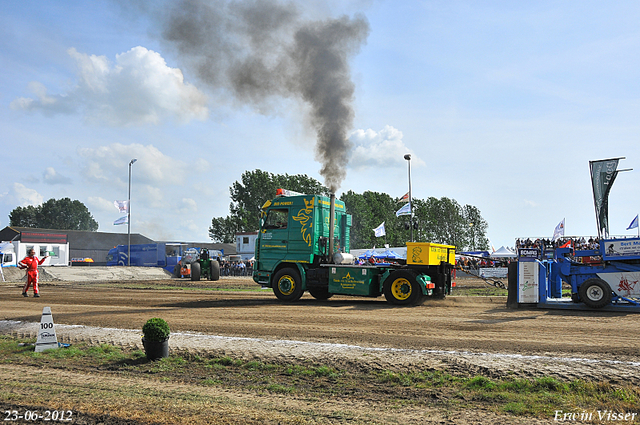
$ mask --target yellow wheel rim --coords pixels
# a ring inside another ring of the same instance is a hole
[[[289,275],[283,275],[278,281],[277,285],[279,290],[281,294],[286,295],[290,295],[294,292],[295,288],[295,281],[293,277]]]
[[[412,285],[407,279],[403,278],[398,278],[392,282],[391,287],[391,291],[395,299],[400,300],[400,301],[408,299],[411,295],[412,291]]]

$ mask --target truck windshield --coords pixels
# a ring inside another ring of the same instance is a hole
[[[288,209],[273,209],[268,212],[265,222],[264,229],[286,229],[288,221]]]

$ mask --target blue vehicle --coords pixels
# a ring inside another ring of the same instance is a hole
[[[516,279],[510,279],[510,285],[514,285],[516,296],[514,301],[520,304],[535,304],[543,308],[580,308],[633,311],[640,311],[640,238],[621,238],[617,239],[600,239],[598,249],[575,250],[570,246],[542,252],[538,249],[520,248],[516,273]],[[563,283],[571,287],[571,298],[563,297],[562,289]]]
[[[119,245],[111,249],[107,255],[107,266],[126,266],[128,265],[142,267],[161,267],[173,274],[181,259],[183,252],[183,244],[175,243],[158,243],[156,244],[142,244],[126,245]],[[131,256],[129,265],[128,255],[129,251]]]
[[[574,250],[570,247],[556,249],[554,260],[551,264],[549,276],[552,290],[557,297],[559,290],[558,286],[564,281],[572,286],[572,301],[577,302],[582,302],[590,308],[601,308],[610,304],[617,304],[625,302],[638,307],[640,295],[640,238],[629,238],[627,239],[604,239],[600,241],[600,249],[594,250]],[[599,257],[597,262],[578,262],[577,259]]]

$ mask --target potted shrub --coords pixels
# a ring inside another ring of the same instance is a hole
[[[154,360],[166,357],[168,357],[168,341],[170,332],[170,328],[166,321],[160,318],[150,318],[144,325],[142,329],[143,333],[142,341],[146,355],[149,360]]]

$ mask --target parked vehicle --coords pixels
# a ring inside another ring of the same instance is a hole
[[[126,266],[161,267],[172,273],[175,267],[181,259],[183,245],[178,243],[157,243],[152,244],[119,245],[108,251],[107,258],[107,266]],[[129,251],[130,253],[130,262],[129,259]]]

